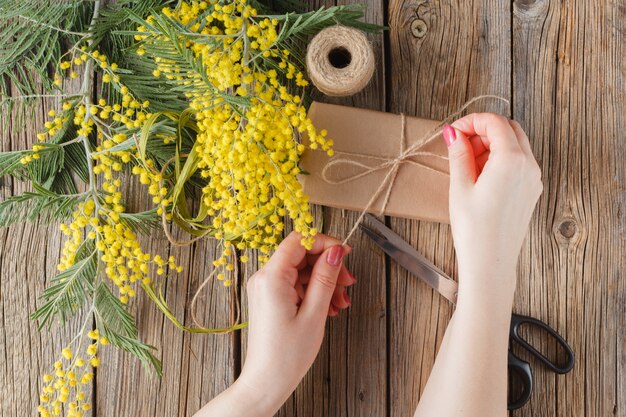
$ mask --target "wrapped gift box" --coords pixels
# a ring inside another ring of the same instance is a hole
[[[310,202],[327,206],[358,211],[366,210],[376,214],[383,213],[390,216],[449,223],[448,202],[449,176],[446,145],[440,134],[433,137],[441,122],[369,110],[315,102],[310,106],[309,115],[317,129],[327,129],[329,138],[334,141],[334,156],[329,156],[323,150],[307,150],[301,160],[301,167],[308,174],[299,176],[305,192],[310,198]],[[413,155],[394,165],[393,160],[416,143],[420,143],[411,151]],[[398,171],[388,175],[393,168]]]

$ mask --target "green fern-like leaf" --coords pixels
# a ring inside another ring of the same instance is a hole
[[[161,14],[153,13],[151,22],[147,22],[139,16],[131,14],[128,16],[138,25],[144,25],[151,33],[165,37],[169,41],[155,40],[145,44],[146,54],[153,59],[158,58],[164,60],[177,69],[177,75],[189,81],[185,84],[174,81],[165,81],[171,92],[180,95],[197,96],[211,94],[221,98],[235,109],[248,106],[250,101],[248,97],[235,96],[219,91],[208,78],[208,71],[201,58],[196,56],[190,48],[186,47],[185,41],[189,36],[194,40],[199,40],[197,35],[179,22],[173,20]]]
[[[136,356],[142,363],[145,367],[154,369],[160,378],[162,374],[162,370],[161,363],[153,354],[154,347],[143,343],[138,338],[138,334],[135,319],[127,310],[126,308],[104,283],[101,283],[96,290],[94,302],[94,313],[96,321],[96,326],[102,335],[109,339],[110,343]]]
[[[42,149],[38,152],[40,158],[32,161],[26,165],[19,163],[22,157],[32,154],[30,150],[6,152],[0,152],[0,177],[10,175],[21,180],[29,180],[50,191],[63,194],[73,194],[77,192],[74,177],[80,179],[83,183],[88,183],[88,166],[83,143],[77,140],[77,133],[72,121],[75,114],[71,111],[65,114],[67,119],[55,135],[44,142],[38,144]]]
[[[135,57],[129,57],[127,53],[129,48],[133,45],[134,41],[132,37],[123,34],[123,31],[135,30],[135,24],[132,20],[128,19],[130,13],[145,18],[151,11],[159,11],[162,7],[175,4],[177,0],[121,0],[114,3],[110,3],[100,10],[99,16],[90,32],[90,40],[93,42],[91,47],[105,53],[113,62],[124,63],[131,61]]]
[[[49,324],[51,319],[56,317],[63,325],[67,319],[85,304],[86,300],[93,294],[98,260],[93,240],[87,240],[81,246],[77,252],[75,265],[57,275],[51,281],[51,285],[42,292],[41,298],[45,303],[31,315],[31,319],[38,320],[40,329]]]
[[[134,213],[119,213],[120,221],[135,232],[146,234],[146,235],[160,227],[161,223],[161,219],[156,212],[156,208],[151,210]]]
[[[90,38],[93,42],[91,47],[105,53],[112,62],[116,62],[123,69],[117,73],[123,84],[127,86],[140,101],[151,101],[151,110],[156,111],[172,110],[181,111],[186,108],[186,103],[179,93],[173,92],[168,85],[152,75],[155,65],[153,61],[145,57],[138,56],[132,52],[136,40],[128,33],[136,29],[137,23],[129,16],[147,17],[152,11],[158,11],[163,7],[177,4],[175,0],[124,0],[106,5],[101,11],[99,17],[91,31]],[[109,85],[102,84],[102,96],[112,103],[120,101],[121,97],[118,90]]]
[[[93,1],[83,0],[60,1],[56,0],[0,0],[0,104],[0,111],[5,118],[9,114],[16,103],[16,99],[8,100],[12,87],[21,98],[18,103],[27,107],[36,103],[42,86],[47,92],[53,88],[51,73],[53,67],[59,60],[66,45],[76,43],[82,36],[83,31],[89,26]]]
[[[11,151],[9,152],[0,152],[0,177],[7,175],[11,175],[19,179],[23,179],[27,173],[26,168],[20,161],[23,157],[29,153],[28,151]]]
[[[57,193],[76,193],[76,189],[72,177],[74,176],[84,183],[88,183],[89,179],[88,166],[84,148],[82,141],[76,141],[78,135],[76,131],[76,127],[73,122],[74,114],[74,110],[72,109],[64,115],[66,120],[56,134],[40,145],[55,150],[58,154],[55,159],[51,159],[56,155],[47,155],[44,151],[41,158],[29,165],[31,173],[31,178],[36,182]]]
[[[33,192],[27,192],[21,195],[10,197],[0,203],[0,227],[6,227],[19,222],[28,221],[34,221],[38,219],[43,223],[50,223],[54,221],[62,221],[70,218],[77,204],[84,201],[89,197],[85,194],[69,195],[58,195],[41,187]]]
[[[174,111],[181,112],[189,106],[180,91],[173,89],[171,84],[161,79],[158,79],[152,74],[156,66],[153,60],[144,56],[139,56],[131,51],[127,51],[126,59],[129,61],[122,64],[128,71],[118,73],[123,84],[127,86],[140,101],[149,101],[151,111]],[[119,93],[116,89],[108,88],[104,91],[109,102],[117,102],[120,100]]]

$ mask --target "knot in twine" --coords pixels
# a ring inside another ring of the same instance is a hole
[[[431,152],[418,150],[423,145],[440,135],[444,126],[455,119],[472,104],[478,101],[486,99],[496,99],[510,105],[509,101],[503,97],[495,95],[480,95],[469,100],[460,108],[445,118],[432,130],[419,139],[412,145],[405,149],[406,123],[406,116],[401,113],[400,152],[396,158],[381,157],[349,152],[336,151],[336,157],[327,162],[320,175],[324,181],[334,185],[347,183],[381,170],[389,169],[380,185],[375,191],[352,228],[342,243],[347,243],[362,221],[365,215],[382,194],[384,190],[385,192],[381,207],[378,214],[382,215],[386,209],[400,166],[405,163],[410,163],[429,170],[447,175],[447,173],[410,158],[421,156],[428,156],[448,160],[447,157]],[[339,165],[347,165],[364,169],[360,173],[338,180],[332,179],[328,172],[331,168]],[[352,157],[383,161],[379,165],[370,166],[350,158]]]
[[[363,89],[369,82],[375,70],[375,59],[372,47],[366,36],[360,30],[338,25],[321,30],[312,40],[307,48],[306,63],[309,77],[313,83],[320,91],[329,96],[346,96],[354,94]]]

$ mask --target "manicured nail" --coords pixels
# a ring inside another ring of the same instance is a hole
[[[348,305],[349,306],[351,305],[351,301],[349,296],[346,291],[343,295],[344,299]]]
[[[327,256],[326,260],[328,264],[335,267],[340,265],[344,254],[344,249],[341,245],[337,245],[337,246],[332,247],[328,253]]]
[[[356,282],[356,278],[350,271],[346,269],[346,270],[348,274],[352,280],[351,284],[348,285],[350,285],[354,284]]]
[[[448,147],[452,145],[455,142],[456,138],[456,133],[453,127],[449,125],[445,125],[442,131],[442,134],[445,141]]]

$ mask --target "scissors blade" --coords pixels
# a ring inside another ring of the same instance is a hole
[[[362,230],[387,254],[403,267],[421,279],[443,296],[455,304],[457,296],[457,284],[443,272],[412,247],[399,236],[392,231],[376,218],[368,214],[366,215],[375,227],[376,231],[365,225],[361,225]]]
[[[397,247],[406,253],[410,254],[416,258],[427,267],[444,278],[451,280],[446,274],[409,244],[402,238],[390,229],[383,223],[371,214],[366,214],[365,217],[373,224],[374,228],[390,242]]]

